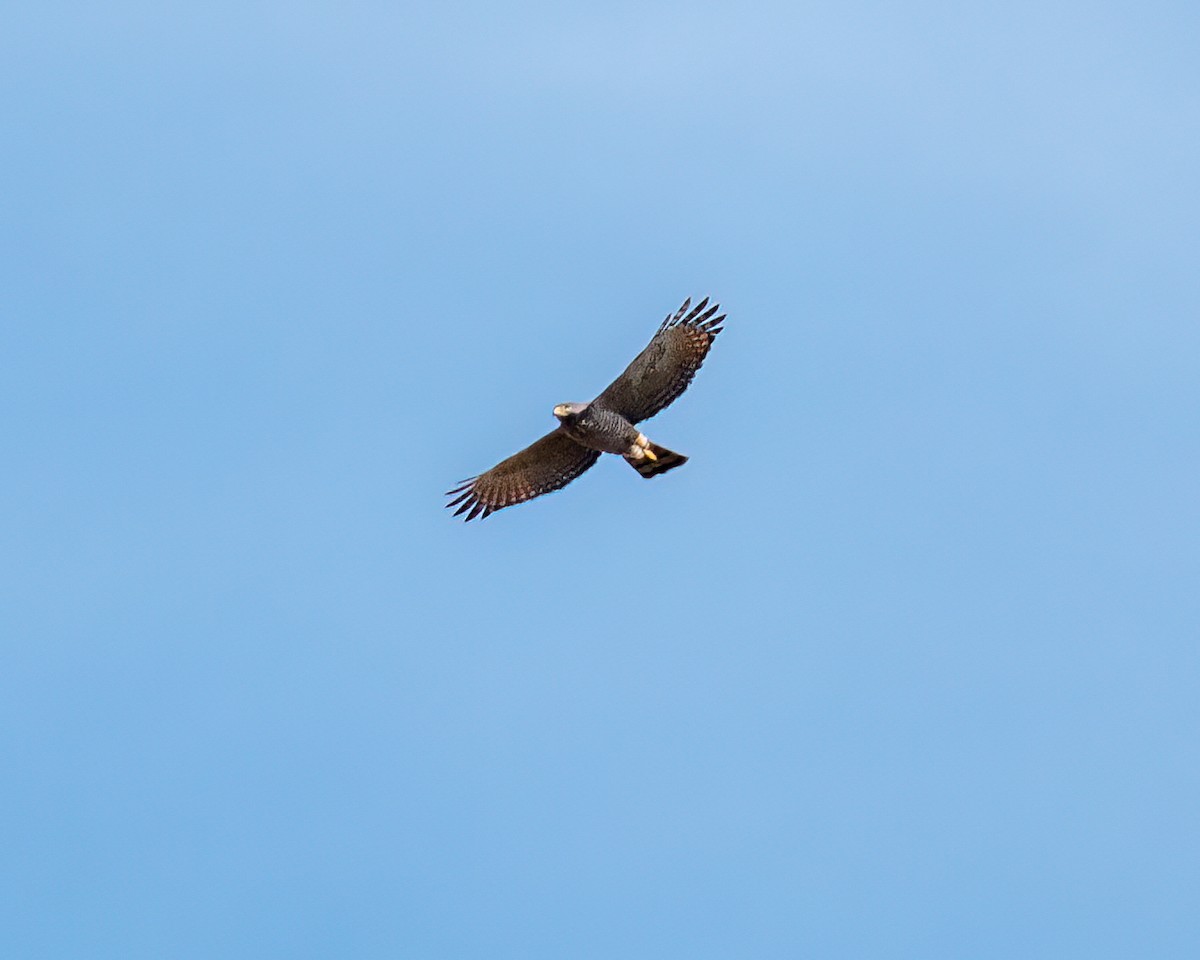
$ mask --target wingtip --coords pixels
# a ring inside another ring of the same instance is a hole
[[[706,320],[699,328],[713,337],[723,330],[723,323],[726,318],[726,314],[722,314],[711,319]]]
[[[465,501],[460,504],[454,512],[453,516],[457,517],[470,509],[477,502],[468,497]],[[454,506],[451,504],[447,506]]]
[[[721,308],[718,302],[711,302],[710,296],[704,296],[693,308],[691,297],[687,298],[678,310],[664,321],[663,328],[678,326],[688,326],[706,329],[706,325],[712,322],[710,318]]]
[[[689,296],[673,315],[668,315],[668,325],[676,325],[683,322],[691,307],[691,299]]]

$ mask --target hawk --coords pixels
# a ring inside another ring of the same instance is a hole
[[[649,479],[684,464],[688,458],[650,441],[635,425],[657,414],[683,393],[702,364],[725,318],[717,304],[709,306],[707,297],[693,308],[689,297],[674,315],[669,313],[650,342],[621,375],[590,403],[561,403],[552,410],[560,425],[520,452],[446,493],[453,498],[447,505],[468,521],[562,488],[590,468],[603,452],[622,456],[642,477]]]

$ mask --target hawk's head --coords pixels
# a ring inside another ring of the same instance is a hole
[[[555,417],[562,421],[574,418],[585,411],[588,405],[581,403],[565,403],[555,406],[553,412]]]

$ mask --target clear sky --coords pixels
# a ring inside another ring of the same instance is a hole
[[[1200,13],[1194,3],[308,3],[43,3],[12,4],[0,30],[0,490],[0,764],[0,953],[11,958],[1015,958],[1200,957]],[[609,458],[564,492],[465,526],[441,509],[443,492],[553,427],[552,405],[598,393],[686,295],[719,297],[730,319],[693,387],[647,431],[692,461],[651,483]]]

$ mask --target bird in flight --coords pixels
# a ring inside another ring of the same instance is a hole
[[[603,452],[622,456],[640,475],[648,479],[684,464],[688,458],[650,441],[635,425],[657,414],[683,393],[702,364],[725,318],[717,304],[709,306],[707,297],[692,308],[689,297],[675,314],[669,314],[650,342],[621,375],[590,403],[561,403],[552,410],[560,425],[536,442],[477,477],[471,478],[446,494],[453,498],[446,505],[468,521],[562,488],[591,467]]]

